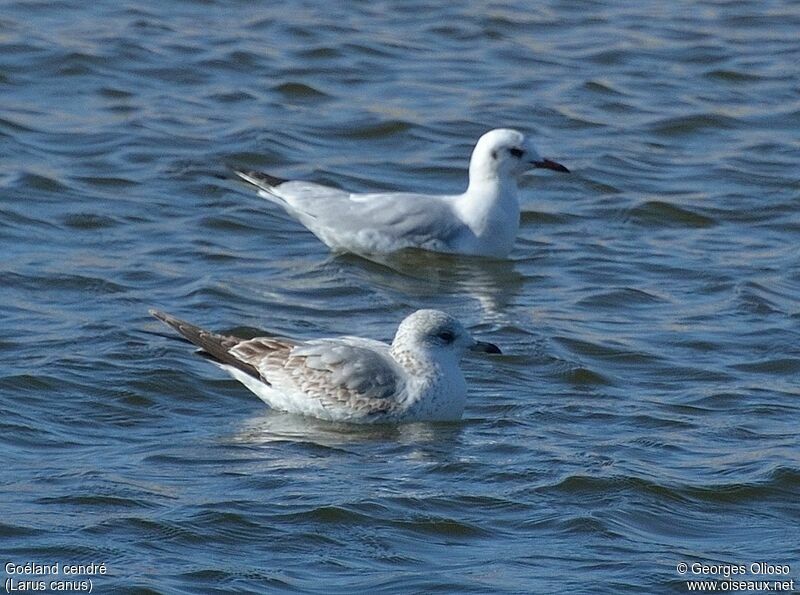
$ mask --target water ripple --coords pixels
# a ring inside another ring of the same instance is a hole
[[[800,105],[796,87],[797,11],[791,2],[699,2],[691,15],[668,5],[507,1],[483,6],[410,2],[395,6],[240,5],[216,1],[106,5],[66,1],[6,3],[0,23],[0,82],[5,92],[0,128],[0,236],[6,257],[0,267],[0,451],[8,480],[0,491],[8,561],[107,562],[112,572],[95,586],[115,593],[232,592],[587,592],[681,592],[673,564],[683,560],[792,562],[800,553],[793,537],[800,466],[796,452],[798,352],[797,157]],[[402,316],[419,307],[442,308],[458,316],[475,334],[501,345],[505,355],[463,362],[471,393],[463,423],[355,428],[274,413],[147,318],[156,306],[220,331],[255,336],[263,329],[295,337],[356,334],[389,340]],[[416,253],[374,261],[333,254],[286,214],[228,177],[230,167],[248,167],[362,191],[460,192],[473,139],[495,125],[530,131],[542,154],[566,163],[572,176],[536,174],[521,179],[522,230],[509,262],[488,262]]]

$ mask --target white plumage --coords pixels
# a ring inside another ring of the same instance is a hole
[[[519,228],[520,208],[517,192],[517,177],[522,173],[536,167],[568,172],[567,168],[553,161],[541,158],[527,138],[519,131],[508,129],[495,129],[483,135],[476,144],[469,165],[469,185],[464,193],[456,195],[429,195],[410,193],[381,193],[355,194],[311,182],[282,180],[264,173],[237,171],[237,175],[258,188],[260,196],[280,205],[332,249],[367,255],[392,253],[409,247],[439,252],[502,258],[510,254]]]

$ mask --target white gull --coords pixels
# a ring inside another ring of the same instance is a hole
[[[519,228],[520,212],[516,177],[533,168],[544,168],[564,172],[570,171],[558,162],[542,158],[522,132],[510,129],[494,129],[483,135],[474,147],[469,168],[469,185],[464,193],[456,195],[430,195],[410,193],[379,193],[357,194],[306,181],[286,180],[256,171],[235,171],[238,176],[258,188],[260,196],[280,205],[332,249],[365,255],[386,254],[409,248],[417,248],[437,252],[500,258],[506,257],[511,251]]]
[[[350,336],[302,341],[276,336],[268,336],[246,339],[213,333],[159,311],[151,310],[151,314],[174,329],[199,348],[199,352],[232,375],[272,408],[327,420],[360,423],[430,421],[451,421],[460,419],[465,405],[467,387],[458,363],[467,350],[501,353],[495,345],[475,340],[455,318],[438,310],[418,310],[402,321],[391,345],[375,340]]]

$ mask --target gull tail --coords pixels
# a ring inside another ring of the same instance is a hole
[[[174,329],[190,342],[200,348],[201,355],[220,365],[233,367],[256,379],[263,381],[258,369],[232,355],[229,350],[244,340],[235,337],[222,335],[208,331],[155,309],[150,309],[150,314]]]

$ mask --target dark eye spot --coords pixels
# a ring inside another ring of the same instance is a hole
[[[492,151],[491,156],[493,160],[496,160],[497,158],[497,151]]]
[[[451,343],[454,341],[455,337],[454,333],[450,331],[443,331],[437,335],[439,338],[446,343]]]
[[[510,154],[516,158],[520,158],[524,155],[524,150],[514,147],[516,148],[513,148],[509,149]]]

